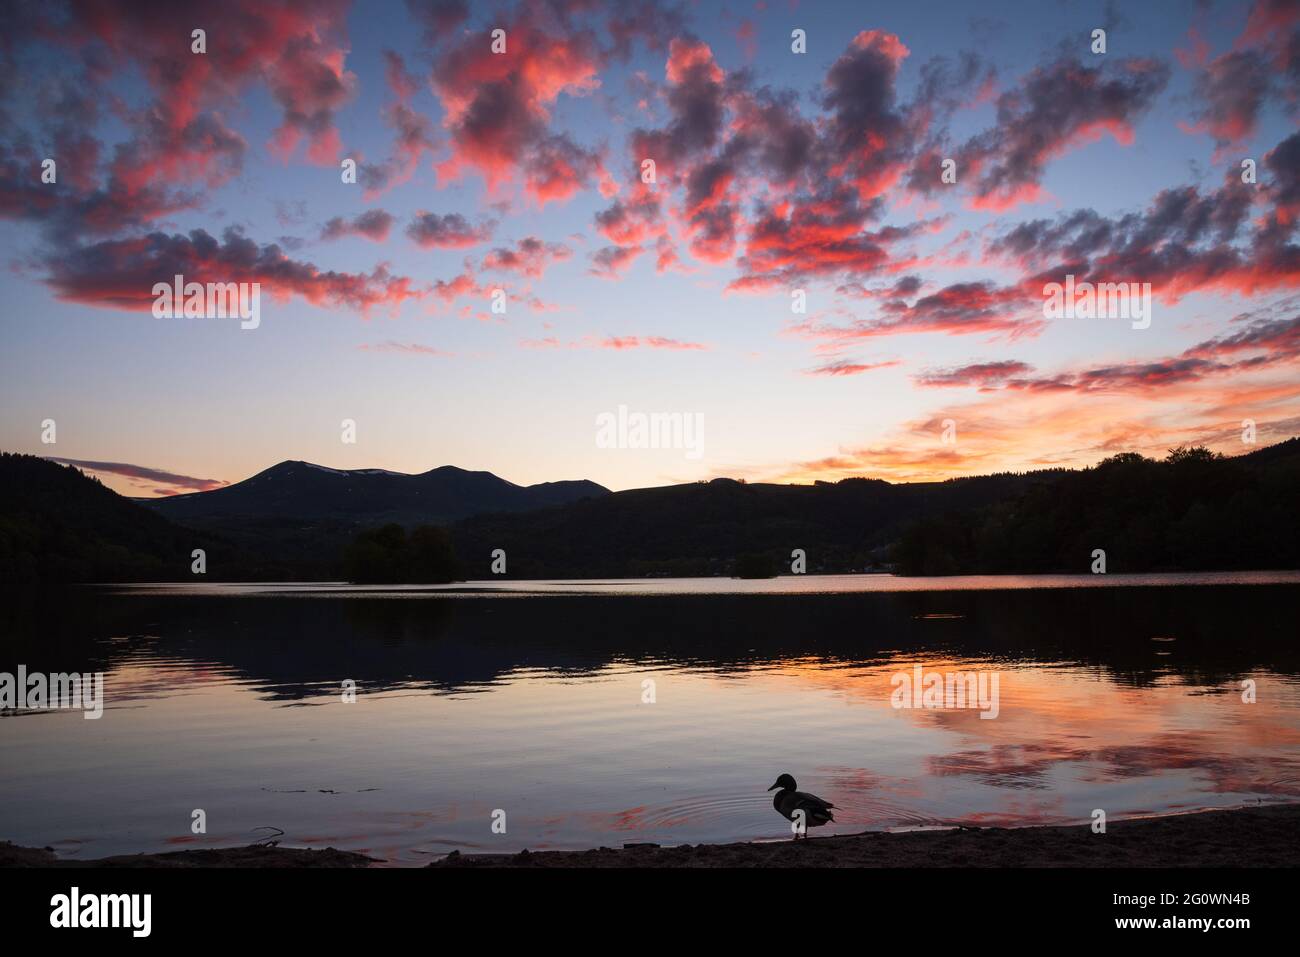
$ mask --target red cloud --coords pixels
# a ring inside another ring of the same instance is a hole
[[[613,243],[619,245],[638,245],[652,236],[661,234],[664,228],[660,216],[660,199],[646,184],[638,180],[635,189],[627,200],[617,199],[606,209],[597,213],[595,217],[597,228]]]
[[[419,210],[406,230],[407,235],[422,248],[465,248],[481,244],[490,238],[495,224],[488,222],[473,226],[463,215],[456,213],[442,215]]]
[[[580,147],[564,134],[556,134],[542,139],[526,160],[524,166],[524,183],[526,191],[542,206],[551,201],[565,201],[596,178],[605,190],[609,177],[598,155]]]
[[[592,343],[596,348],[620,350],[643,348],[661,349],[677,351],[707,350],[709,347],[703,344],[678,340],[657,336],[644,337],[634,336],[611,337]]]
[[[532,278],[539,278],[551,264],[569,259],[573,253],[569,247],[559,243],[547,243],[534,237],[527,237],[518,242],[514,249],[501,247],[492,250],[483,260],[483,269],[514,272]]]
[[[949,285],[910,304],[901,299],[888,300],[879,306],[879,317],[869,320],[855,320],[844,327],[807,322],[794,328],[795,333],[808,337],[842,342],[898,334],[939,332],[955,335],[981,333],[1003,334],[1014,338],[1037,333],[1043,325],[1041,299],[1034,301],[1019,287],[999,287],[987,282],[963,282]]]
[[[972,208],[1001,211],[1042,198],[1039,181],[1047,162],[1108,133],[1124,146],[1133,141],[1132,123],[1150,109],[1170,78],[1168,66],[1151,60],[1129,59],[1092,68],[1068,57],[1032,71],[1018,85],[997,98],[997,125],[967,141],[955,154],[960,181],[973,183]],[[942,188],[936,170],[928,176],[913,175],[909,183],[927,193]]]
[[[617,279],[621,274],[634,260],[644,252],[644,248],[640,246],[608,246],[601,249],[592,255],[592,268],[589,272],[602,278]]]
[[[358,345],[357,350],[362,351],[414,355],[424,355],[442,357],[452,357],[456,354],[419,343],[405,343],[392,340],[379,343]]]
[[[1199,343],[1178,356],[1091,367],[1045,376],[1034,376],[1030,365],[1012,360],[970,365],[953,369],[928,371],[917,377],[918,384],[929,386],[976,385],[984,392],[1007,390],[1040,393],[1072,392],[1093,393],[1141,393],[1279,365],[1286,366],[1300,361],[1300,316],[1283,319],[1265,318],[1253,320],[1240,330]]]
[[[333,114],[351,98],[356,78],[343,67],[347,51],[345,38],[347,0],[199,0],[185,5],[141,4],[127,0],[72,4],[70,23],[51,24],[52,35],[67,34],[71,43],[80,47],[95,39],[103,43],[120,68],[131,62],[141,68],[158,101],[150,115],[174,142],[186,139],[202,112],[233,103],[241,90],[255,81],[265,84],[282,110],[281,123],[272,135],[272,151],[287,159],[304,140],[308,159],[316,163],[337,163],[340,142]],[[208,33],[207,53],[193,54],[189,37],[197,25]],[[155,154],[161,161],[169,151],[169,143],[155,143]]]
[[[471,33],[436,58],[431,80],[445,110],[444,124],[451,138],[453,156],[439,166],[439,173],[454,178],[468,167],[478,171],[494,191],[525,168],[525,187],[538,202],[567,198],[599,170],[596,159],[566,139],[548,136],[551,108],[561,94],[582,95],[597,89],[602,58],[591,30],[550,31],[543,26],[539,8],[524,7],[514,22],[504,24],[506,53],[494,53],[487,33]]]
[[[992,362],[978,363],[947,369],[926,370],[914,378],[917,383],[924,386],[965,386],[976,385],[983,389],[993,384],[1001,383],[1012,377],[1026,375],[1032,371],[1032,366],[1020,361],[1010,360]]]
[[[621,351],[645,348],[672,351],[708,351],[710,346],[700,343],[680,340],[659,336],[611,336],[603,338],[587,336],[580,340],[567,343],[567,348],[574,349],[584,348]],[[526,348],[543,349],[566,347],[564,343],[554,336],[536,340],[520,339],[520,344]]]
[[[395,218],[381,208],[363,212],[349,222],[341,217],[335,217],[328,221],[322,230],[321,240],[333,240],[348,236],[359,236],[377,242],[386,241]]]
[[[194,491],[207,491],[229,485],[228,481],[222,480],[198,478],[128,463],[82,460],[57,457],[47,457],[51,461],[96,473],[120,475],[132,480],[133,484],[162,483],[168,487],[154,489],[158,494],[165,495]]]
[[[410,180],[425,153],[433,150],[435,143],[432,125],[426,117],[413,110],[406,102],[414,93],[417,87],[417,79],[406,71],[404,63],[399,55],[390,50],[384,51],[388,83],[397,101],[385,108],[384,117],[395,133],[394,154],[380,164],[361,163],[358,171],[360,180],[365,189],[365,199],[373,199],[388,189]]]
[[[406,300],[420,297],[408,278],[391,275],[382,264],[369,274],[323,271],[310,263],[288,259],[277,245],[260,246],[234,229],[228,229],[220,242],[203,230],[193,230],[189,235],[154,233],[138,238],[106,241],[64,250],[46,263],[48,274],[46,281],[60,299],[97,306],[133,310],[152,309],[154,283],[171,281],[177,273],[194,282],[259,282],[264,293],[281,299],[296,295],[315,305],[351,308],[366,314],[377,306],[397,307]]]
[[[1297,108],[1296,82],[1300,77],[1300,5],[1291,0],[1257,0],[1252,8],[1245,28],[1229,51],[1207,62],[1208,47],[1193,28],[1191,35],[1194,49],[1189,53],[1177,52],[1184,66],[1195,71],[1195,100],[1198,105],[1194,124],[1181,124],[1187,132],[1208,132],[1217,142],[1216,158],[1230,147],[1243,143],[1255,134],[1260,113],[1271,95],[1278,93],[1287,107],[1293,111]]]
[[[466,261],[466,270],[449,281],[436,280],[432,292],[447,304],[460,297],[470,295],[481,296],[486,294],[485,288],[478,285],[470,268],[471,263]]]
[[[871,363],[860,363],[842,359],[829,362],[821,366],[806,371],[806,375],[847,376],[856,375],[877,369],[893,367],[901,365],[901,360],[890,360]]]

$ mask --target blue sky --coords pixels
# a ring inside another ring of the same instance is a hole
[[[520,483],[584,477],[618,489],[727,475],[794,482],[864,473],[903,481],[1095,461],[1110,453],[1203,442],[1237,453],[1242,419],[1258,421],[1261,442],[1296,432],[1294,176],[1294,4],[1039,4],[967,4],[691,3],[631,24],[627,6],[578,1],[443,8],[437,23],[400,3],[358,5],[321,0],[300,6],[201,3],[148,18],[126,3],[93,22],[75,6],[26,6],[4,51],[0,130],[0,256],[5,257],[0,448],[106,465],[96,474],[129,495],[182,491],[240,479],[286,458],[415,472],[445,464],[488,470]],[[234,281],[259,275],[160,239],[231,230],[314,279],[263,275],[262,326],[247,331],[226,320],[155,320],[142,287],[134,308],[120,309],[123,283],[169,278],[180,261],[201,281]],[[1120,319],[1044,322],[1033,280],[1079,268],[1094,279],[1153,283],[1153,328],[1139,332]],[[595,417],[618,408],[703,415],[705,451],[597,448]],[[427,123],[430,139],[404,180],[377,191],[339,180],[344,157],[370,168],[397,154],[396,102]],[[639,195],[634,163],[647,142],[664,151],[646,238],[621,244],[602,232],[596,216]],[[1029,254],[1010,256],[1000,241],[1025,222],[1059,223],[1080,209],[1092,215],[1088,243],[1040,237]],[[488,268],[488,256],[530,237],[568,249],[538,277]],[[421,247],[405,231],[421,210],[483,227],[483,242]],[[539,150],[558,136],[576,167],[546,201],[526,184]],[[321,239],[324,223],[379,209],[393,217],[386,237]],[[776,118],[809,130],[809,154],[779,175],[765,157],[787,143]],[[1235,226],[1214,234],[1159,205],[1162,192],[1191,187],[1202,216]],[[1034,196],[981,207],[990,168]],[[635,259],[611,277],[593,275],[593,255],[636,246]],[[957,185],[928,182],[931,151],[958,159]],[[374,301],[332,296],[320,275],[347,274]],[[1260,178],[1243,204],[1232,175],[1244,156],[1257,160]],[[780,227],[779,270],[757,270],[761,239]],[[719,171],[726,188],[693,207],[691,184]],[[706,223],[724,223],[730,247],[718,253],[700,244]],[[379,265],[411,290],[395,302],[371,278]],[[209,58],[196,68],[188,28],[206,23]],[[56,155],[61,179],[39,194],[39,160]],[[854,283],[881,292],[908,276],[917,283],[903,295],[854,296]],[[435,284],[468,276],[467,294],[443,299]],[[670,245],[682,268],[656,269],[657,241]],[[386,50],[397,55],[410,90],[393,87]],[[774,102],[762,125],[743,128],[737,117]],[[487,312],[491,287],[510,296],[504,317]],[[287,157],[272,146],[279,130],[299,137]],[[936,57],[948,65],[947,81],[924,85]],[[507,29],[507,53],[491,53],[490,29]],[[808,315],[790,313],[793,288],[807,291]],[[1090,52],[1093,28],[1107,28],[1107,53]],[[937,422],[953,419],[957,443],[941,444]],[[340,442],[340,420],[357,421],[357,443]],[[808,53],[790,52],[793,28],[807,31]],[[43,420],[57,421],[56,445],[41,443]],[[213,149],[214,124],[239,145]],[[739,277],[754,277],[758,292],[736,291]],[[168,83],[159,63],[187,78]]]

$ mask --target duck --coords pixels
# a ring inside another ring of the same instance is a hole
[[[778,790],[773,800],[774,809],[788,820],[795,821],[795,811],[802,811],[805,828],[820,826],[834,821],[832,810],[835,806],[831,803],[809,793],[797,791],[797,783],[791,774],[782,773],[768,791]],[[797,831],[794,838],[798,838]]]

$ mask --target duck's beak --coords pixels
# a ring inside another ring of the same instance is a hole
[[[779,786],[779,782],[777,782],[767,789],[767,791],[776,790]]]

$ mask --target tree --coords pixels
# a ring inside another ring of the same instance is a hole
[[[457,565],[450,537],[444,529],[432,526],[421,526],[414,529],[409,537],[401,525],[390,524],[380,528],[361,532],[345,550],[343,560],[345,575],[350,582],[368,584],[423,584],[452,582],[457,579]]]
[[[747,579],[759,579],[776,577],[777,573],[775,563],[770,556],[760,553],[746,553],[737,559],[735,569],[737,577]]]

